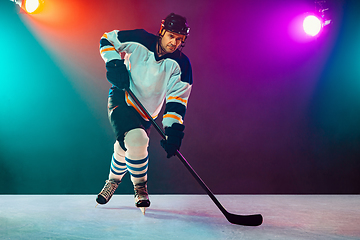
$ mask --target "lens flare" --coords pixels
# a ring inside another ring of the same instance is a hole
[[[33,13],[39,9],[41,4],[40,1],[41,0],[25,0],[23,7],[26,12],[31,14],[32,13]]]
[[[305,18],[303,22],[303,28],[306,34],[310,35],[311,36],[315,36],[320,32],[322,25],[322,23],[320,19],[315,16],[311,15]]]

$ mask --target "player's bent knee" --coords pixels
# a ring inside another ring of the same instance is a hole
[[[143,146],[147,147],[149,142],[149,139],[144,129],[140,128],[135,128],[137,129],[130,130],[126,135],[124,140],[127,147],[138,147]]]

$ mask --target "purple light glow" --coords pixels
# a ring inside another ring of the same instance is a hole
[[[303,28],[306,34],[310,35],[311,36],[315,36],[320,32],[322,25],[322,23],[320,19],[313,15],[310,15],[306,17],[303,22]]]
[[[313,37],[317,35],[318,35],[322,28],[322,23],[315,15],[308,12],[296,16],[293,18],[289,25],[289,34],[291,38],[297,42],[305,43],[306,42],[310,42],[317,38]]]

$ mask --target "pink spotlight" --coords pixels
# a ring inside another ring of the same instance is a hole
[[[322,22],[320,19],[313,15],[310,15],[306,17],[303,22],[303,28],[306,34],[310,35],[311,36],[316,36],[320,31],[322,27]]]

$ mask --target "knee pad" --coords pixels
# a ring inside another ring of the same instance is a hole
[[[143,158],[147,156],[147,149],[149,141],[149,139],[144,129],[140,128],[135,128],[137,129],[130,130],[126,135],[124,141],[126,149],[127,149],[126,154],[127,158],[129,155],[131,159],[139,158]]]
[[[129,148],[133,147],[148,146],[149,139],[144,129],[140,128],[136,128],[129,131],[126,135],[124,140],[126,148],[131,147]]]

